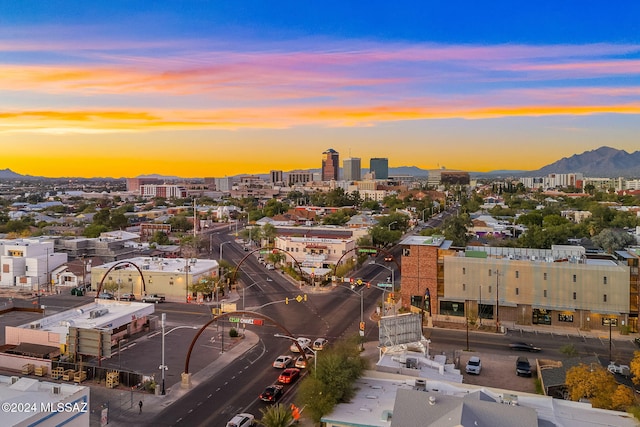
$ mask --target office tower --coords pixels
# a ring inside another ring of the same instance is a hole
[[[339,153],[333,149],[329,149],[322,153],[324,157],[322,161],[322,180],[325,181],[338,180],[339,164]]]
[[[357,181],[361,180],[361,158],[350,158],[343,161],[343,179],[346,181]]]
[[[283,183],[283,171],[281,170],[271,170],[270,173],[270,179],[272,184],[278,184]]]
[[[388,179],[388,158],[370,158],[370,172],[375,172],[375,179]]]

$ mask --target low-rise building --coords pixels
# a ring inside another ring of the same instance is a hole
[[[189,258],[136,257],[94,266],[91,270],[91,287],[93,291],[97,291],[101,283],[117,283],[117,294],[132,293],[140,299],[146,294],[163,294],[167,301],[184,302],[189,301],[189,295],[194,296],[189,287],[204,277],[218,278],[219,272],[219,265],[216,260]]]

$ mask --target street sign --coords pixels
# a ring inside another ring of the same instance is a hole
[[[361,253],[377,253],[377,250],[375,249],[358,249],[358,252]]]
[[[386,282],[380,282],[382,283],[378,283],[377,287],[382,288],[392,288],[393,286],[393,284]]]
[[[260,326],[264,325],[264,320],[262,319],[247,318],[235,317],[230,317],[229,320],[232,323],[248,324]]]

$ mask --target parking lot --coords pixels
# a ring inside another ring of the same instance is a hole
[[[520,353],[515,355],[485,354],[481,352],[462,352],[460,359],[460,369],[464,376],[464,383],[469,384],[531,393],[535,393],[535,379],[538,375],[535,371],[535,360],[537,356],[533,354],[524,354]],[[515,364],[518,356],[524,356],[528,358],[532,367],[532,378],[517,376],[515,372]],[[465,367],[470,357],[475,356],[481,357],[482,367],[480,375],[466,374]]]

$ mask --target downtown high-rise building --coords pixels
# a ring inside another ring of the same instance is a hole
[[[361,180],[361,158],[348,158],[343,161],[343,180],[348,181],[357,181]]]
[[[374,173],[376,179],[388,179],[389,175],[388,168],[388,158],[370,158],[370,173]]]
[[[322,181],[338,180],[339,166],[339,153],[331,148],[323,152],[322,167]]]

